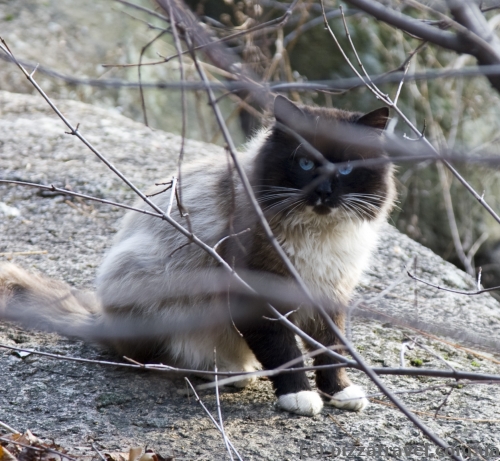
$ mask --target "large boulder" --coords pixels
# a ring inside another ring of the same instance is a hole
[[[186,385],[182,377],[23,354],[0,348],[0,421],[20,431],[30,429],[44,439],[53,439],[75,455],[94,454],[91,442],[104,451],[123,451],[132,446],[146,446],[162,454],[187,459],[222,459],[226,456],[223,439],[195,399],[184,397]],[[372,264],[359,287],[357,298],[364,300],[353,313],[349,328],[352,341],[371,366],[399,367],[402,342],[416,336],[429,350],[417,347],[405,353],[405,366],[448,369],[438,357],[446,359],[456,370],[499,374],[500,305],[487,294],[469,297],[438,290],[416,282],[405,275],[405,265],[425,280],[455,289],[474,290],[474,283],[467,275],[388,225]],[[261,379],[254,385],[241,391],[223,387],[220,400],[226,433],[245,459],[299,459],[301,448],[303,458],[319,456],[320,447],[331,452],[332,447],[381,445],[402,450],[429,443],[403,415],[378,395],[363,413],[349,413],[328,407],[313,419],[292,415],[277,410],[269,380]],[[92,288],[95,272],[118,227],[122,209],[26,187],[0,184],[0,258],[82,288]],[[39,96],[0,92],[0,178],[52,184],[90,195],[130,204],[135,195],[75,137],[64,133],[68,130]],[[500,389],[484,383],[455,388],[442,407],[450,387],[433,387],[446,381],[424,377],[383,376],[383,381],[394,390],[404,391],[428,388],[424,393],[400,393],[400,397],[432,430],[451,445],[479,443],[482,447],[499,447]],[[73,101],[60,100],[57,106],[111,162],[142,189],[167,176],[175,168],[181,140],[178,136],[149,129],[114,112]],[[12,324],[0,323],[0,344],[89,359],[122,361],[99,347],[51,334],[26,331]],[[186,160],[203,155],[226,161],[226,154],[219,147],[190,140],[186,146]],[[213,414],[217,415],[215,392],[202,390],[199,396]],[[350,374],[373,395],[380,391],[360,372]],[[418,452],[399,456],[395,458],[422,459]]]

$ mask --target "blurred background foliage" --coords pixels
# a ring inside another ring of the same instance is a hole
[[[150,14],[113,1],[75,2],[68,0],[0,0],[0,32],[19,59],[39,64],[49,70],[80,79],[117,79],[134,83],[139,79],[138,66],[122,67],[129,64],[137,64],[143,51],[142,62],[154,62],[176,53],[171,36],[160,32],[165,23]],[[442,167],[430,162],[398,166],[399,192],[399,207],[392,216],[393,224],[412,238],[429,247],[444,258],[466,269],[468,259],[471,276],[480,265],[483,269],[482,281],[485,286],[500,285],[500,227],[464,188]],[[500,139],[500,97],[483,76],[469,79],[452,78],[407,82],[403,85],[398,104],[409,119],[420,128],[426,126],[426,135],[442,153],[457,155],[498,154]],[[320,4],[315,1],[301,0],[284,28],[264,29],[227,42],[229,47],[260,80],[298,82],[335,79],[354,75],[322,24]],[[357,51],[368,73],[380,74],[397,69],[422,42],[343,4],[346,23]],[[211,34],[222,37],[278,17],[286,11],[288,4],[273,0],[188,0],[189,7],[195,12]],[[74,99],[114,109],[136,120],[145,122],[139,89],[120,86],[115,88],[66,83],[64,79],[38,72],[38,81],[52,97]],[[181,133],[181,91],[145,88],[144,95],[148,126],[176,133]],[[249,94],[233,93],[221,99],[220,103],[237,144],[242,144],[263,121],[262,110]],[[290,92],[287,96],[298,102],[366,112],[380,106],[380,102],[365,87],[342,92]],[[210,142],[223,143],[203,92],[188,92],[188,137]],[[435,69],[456,69],[475,64],[472,57],[456,54],[431,45],[423,47],[410,61],[408,74]],[[495,210],[500,211],[500,188],[497,171],[472,165],[456,165],[461,173]],[[180,80],[178,60],[173,59],[165,63],[140,67],[143,82],[171,82]],[[33,93],[33,88],[13,65],[2,63],[0,67],[0,90]],[[442,8],[439,3],[392,0],[392,6],[422,20],[435,21],[440,19],[439,12],[431,11],[429,7]],[[345,32],[338,1],[326,0],[330,24],[347,54],[357,64]],[[206,61],[205,69],[213,81],[224,80],[231,76]],[[187,81],[197,81],[197,75],[188,57],[183,59]],[[400,135],[414,136],[401,119],[392,128]],[[496,28],[500,16],[493,10],[485,14],[492,28]],[[399,84],[384,84],[381,89],[394,97]],[[154,10],[153,0],[134,0],[135,4]],[[452,238],[452,228],[457,229],[460,242]],[[119,64],[114,67],[103,67],[102,64]]]

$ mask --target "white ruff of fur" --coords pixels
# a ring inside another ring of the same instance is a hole
[[[300,415],[307,416],[313,416],[319,413],[323,407],[323,401],[317,392],[313,391],[299,391],[301,392],[282,395],[278,398],[278,407],[286,411]]]
[[[331,400],[327,402],[328,404],[336,407],[342,409],[356,411],[361,411],[367,407],[369,403],[362,388],[356,385],[351,385],[339,392],[333,395]]]
[[[334,209],[329,215],[319,215],[311,209],[307,209],[283,220],[276,232],[278,240],[314,296],[326,297],[332,301],[344,304],[348,302],[351,294],[363,272],[369,264],[370,257],[377,244],[379,227],[385,219],[385,212],[382,217],[372,221],[362,221],[349,216],[344,210]]]

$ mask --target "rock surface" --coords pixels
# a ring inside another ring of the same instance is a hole
[[[75,100],[114,110],[138,121],[144,121],[140,93],[137,87],[81,84],[90,81],[108,81],[138,83],[137,67],[119,67],[128,64],[138,64],[143,47],[158,36],[158,28],[165,26],[165,22],[159,18],[117,2],[76,2],[72,0],[0,0],[0,34],[18,60],[34,66],[40,64],[35,78],[44,90],[53,97]],[[149,126],[178,134],[182,132],[180,91],[147,87],[144,92]],[[221,142],[214,125],[206,122],[210,116],[210,109],[203,98],[188,91],[187,98],[188,120],[188,138]],[[15,65],[4,60],[0,51],[0,89],[13,92],[35,94],[36,90]],[[174,59],[169,62],[141,68],[142,83],[175,82],[180,80],[178,61]],[[142,63],[159,61],[158,55],[168,57],[176,54],[176,50],[169,36],[165,34],[144,52]],[[225,97],[220,103],[238,142],[244,141],[237,117],[229,117],[236,107]],[[196,74],[194,66],[185,61],[186,79],[191,82]],[[134,4],[150,9],[157,8],[154,0],[137,0]],[[103,67],[114,63],[117,67]]]
[[[92,441],[104,451],[124,451],[133,446],[144,446],[178,459],[215,460],[228,459],[222,438],[195,399],[182,396],[186,386],[181,377],[45,358],[32,354],[25,357],[0,348],[0,421],[20,431],[30,429],[42,438],[53,439],[76,455],[93,454]],[[416,336],[434,353],[446,358],[457,370],[500,374],[498,346],[500,335],[500,305],[489,295],[466,297],[426,287],[404,276],[404,267],[416,259],[418,276],[437,284],[463,290],[474,290],[474,283],[459,270],[388,226],[379,250],[357,293],[364,300],[351,319],[351,339],[371,366],[399,366],[402,341],[408,336]],[[225,430],[245,460],[292,460],[301,459],[319,459],[321,446],[325,455],[337,453],[335,448],[378,445],[394,448],[393,459],[422,459],[418,452],[404,453],[428,442],[400,412],[388,406],[379,395],[361,415],[328,408],[311,419],[281,412],[276,408],[270,382],[263,378],[246,390],[221,389],[221,404]],[[0,257],[80,288],[91,288],[97,266],[112,240],[123,211],[103,204],[74,199],[20,186],[0,185]],[[77,139],[64,133],[66,129],[40,97],[0,92],[0,178],[63,186],[72,190],[129,204],[135,199],[132,192]],[[59,108],[99,150],[141,189],[170,174],[176,163],[181,138],[152,130],[115,113],[73,101],[58,101]],[[450,390],[441,386],[421,393],[404,393],[399,397],[424,420],[431,429],[451,445],[464,444],[500,448],[500,387],[487,384],[476,384],[454,389],[435,419],[434,415]],[[36,349],[68,356],[120,361],[117,357],[89,344],[51,334],[24,331],[14,325],[0,324],[0,344]],[[444,379],[384,376],[382,380],[394,390],[417,390],[444,383]],[[406,367],[447,368],[438,358],[420,347],[406,352]],[[186,159],[205,154],[226,161],[220,147],[188,141]],[[372,395],[379,391],[362,373],[351,371],[351,376]],[[217,415],[214,391],[202,391],[199,395],[212,414]],[[394,325],[398,320],[437,335],[442,339]],[[362,456],[359,449],[353,459],[387,459],[380,455]],[[474,346],[473,342],[493,346],[489,353]],[[384,295],[380,293],[400,278],[400,283]],[[456,346],[461,342],[470,349]]]

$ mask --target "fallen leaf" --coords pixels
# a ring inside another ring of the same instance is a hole
[[[11,454],[6,448],[0,445],[0,461],[17,461],[16,457]]]
[[[141,455],[143,451],[143,448],[141,447],[133,447],[129,449],[128,461],[136,461]]]

